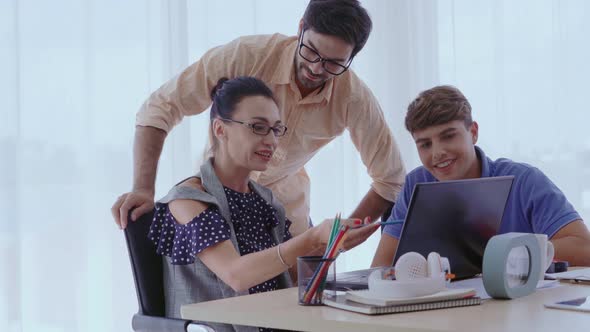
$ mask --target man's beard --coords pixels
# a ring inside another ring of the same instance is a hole
[[[315,89],[323,85],[328,79],[325,73],[321,75],[313,75],[309,69],[303,63],[299,63],[298,70],[297,74],[299,81],[305,88],[310,89]],[[306,76],[306,72],[310,76],[319,78],[319,81],[310,81]]]

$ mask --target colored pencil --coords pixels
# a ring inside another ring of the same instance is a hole
[[[318,290],[322,282],[327,274],[328,269],[332,262],[324,261],[318,267],[312,278],[309,283],[303,298],[303,303],[310,303],[312,298]],[[337,249],[345,234],[348,230],[350,226],[344,225],[340,227],[340,231],[338,232],[336,237],[329,249],[328,254],[323,258],[332,259],[336,255]]]

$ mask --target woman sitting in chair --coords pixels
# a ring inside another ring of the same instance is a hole
[[[165,256],[164,273],[167,317],[179,317],[181,305],[185,304],[274,290],[291,286],[291,278],[286,271],[295,266],[297,257],[325,250],[333,221],[329,219],[294,238],[289,233],[290,222],[286,219],[284,210],[270,190],[250,180],[251,171],[266,171],[278,143],[278,139],[288,131],[281,121],[277,105],[269,88],[261,81],[252,77],[239,77],[231,80],[221,79],[211,94],[212,98],[210,132],[212,140],[211,158],[202,165],[200,174],[186,179],[171,189],[168,195],[156,203],[156,213],[148,236],[157,246],[158,253]],[[361,243],[379,227],[372,225],[350,231],[345,247]],[[241,331],[244,327],[221,325],[215,328],[221,330],[237,328]],[[351,224],[352,220],[344,221]]]

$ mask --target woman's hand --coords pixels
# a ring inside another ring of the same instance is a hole
[[[370,217],[365,217],[362,223],[357,224],[352,226],[346,233],[346,237],[343,242],[342,247],[345,250],[349,250],[364,242],[368,238],[381,226],[377,223],[370,223]],[[359,218],[355,220],[360,221]]]
[[[335,220],[333,219],[326,219],[318,225],[313,227],[312,229],[314,233],[314,249],[319,250],[323,252],[328,244],[331,233],[332,228]]]
[[[348,231],[344,234],[344,238],[339,245],[339,249],[349,250],[363,242],[379,228],[379,224],[371,224],[368,216],[362,221],[359,219],[341,219],[340,224],[349,226]],[[320,248],[324,250],[328,244],[330,237],[332,228],[334,223],[334,219],[325,219],[322,223],[313,228],[316,233],[316,247]]]

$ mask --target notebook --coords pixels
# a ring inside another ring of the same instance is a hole
[[[371,305],[348,300],[344,294],[331,297],[324,297],[324,304],[335,308],[371,315],[399,313],[449,308],[477,305],[482,303],[481,299],[477,297],[464,298],[451,300],[422,303],[404,304],[385,306]]]
[[[514,176],[492,177],[416,184],[413,190],[393,265],[401,255],[414,250],[426,257],[432,250],[449,259],[451,266],[451,272],[455,275],[457,280],[473,277],[481,272],[483,253],[488,240],[498,232],[512,184]],[[336,274],[336,289],[368,289],[368,275],[375,269],[368,269]]]
[[[433,294],[423,296],[408,298],[390,298],[384,297],[379,293],[369,290],[364,290],[350,291],[346,292],[345,297],[348,300],[369,305],[384,306],[389,306],[409,304],[424,303],[451,300],[474,297],[476,296],[476,290],[472,288],[458,288],[454,289],[448,288],[444,290]]]

